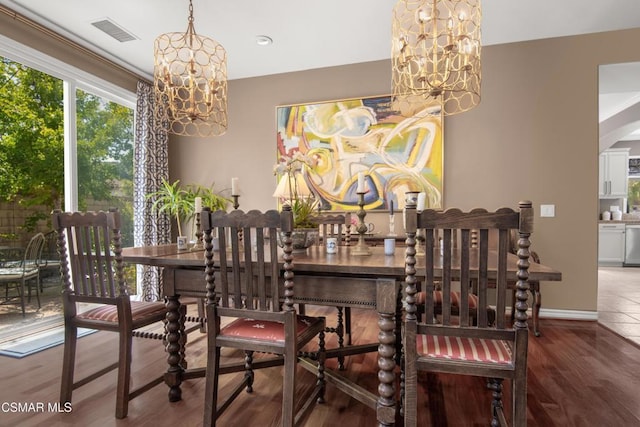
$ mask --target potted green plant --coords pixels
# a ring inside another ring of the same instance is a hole
[[[226,210],[231,200],[223,196],[214,190],[214,185],[207,187],[200,185],[190,185],[186,187],[187,194],[187,198],[191,203],[191,208],[195,207],[194,201],[196,197],[202,197],[202,207],[209,207],[212,211],[221,210]],[[188,216],[195,214],[192,208]]]
[[[184,187],[180,186],[180,179],[170,183],[163,179],[161,187],[158,191],[148,194],[147,197],[153,200],[152,207],[152,212],[164,212],[176,220],[178,232],[178,237],[184,237],[182,230],[182,223],[187,220],[193,217],[195,213],[195,197],[202,197],[202,207],[208,207],[212,210],[226,210],[228,203],[231,201],[215,191],[213,185],[209,187],[195,184],[190,184]]]
[[[314,159],[304,155],[298,151],[291,157],[281,156],[278,163],[274,166],[274,174],[281,177],[274,193],[281,203],[290,205],[292,209],[294,222],[294,231],[292,235],[294,252],[302,252],[315,243],[319,235],[317,222],[312,219],[317,212],[318,201],[307,185],[304,176],[314,164]]]
[[[158,191],[148,194],[146,197],[153,200],[151,208],[153,213],[165,213],[171,217],[175,218],[179,236],[183,236],[181,224],[181,220],[186,218],[189,211],[193,209],[187,197],[189,193],[180,186],[180,179],[170,183],[166,180],[162,179],[161,187]]]

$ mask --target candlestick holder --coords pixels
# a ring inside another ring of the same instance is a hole
[[[358,216],[359,220],[356,230],[359,234],[357,246],[356,244],[351,251],[351,254],[357,256],[366,256],[371,255],[371,252],[365,241],[365,237],[364,237],[368,230],[368,227],[364,221],[364,219],[366,216],[366,212],[364,208],[364,198],[365,192],[357,192],[358,197],[359,199],[358,204],[360,208],[356,214]]]
[[[389,217],[389,231],[388,236],[392,236],[390,237],[397,236],[397,235],[395,232],[395,216],[394,214],[390,214]]]
[[[233,199],[233,206],[236,211],[239,207],[239,203],[238,198],[239,200],[239,195],[233,195],[231,196]]]
[[[204,250],[203,239],[203,233],[201,229],[201,213],[196,211],[195,216],[195,221],[196,233],[195,231],[196,239],[195,244],[192,246],[190,250],[193,251]]]

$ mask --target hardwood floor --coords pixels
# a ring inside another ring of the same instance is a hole
[[[539,339],[531,334],[529,351],[528,426],[638,426],[640,422],[640,349],[595,322],[582,322],[541,319],[543,334]],[[115,420],[115,371],[75,391],[71,413],[47,412],[48,404],[56,402],[59,391],[62,350],[61,346],[21,359],[1,358],[3,377],[0,393],[0,426],[200,426],[202,417],[204,385],[203,379],[190,380],[183,384],[183,400],[174,404],[167,401],[167,387],[159,385],[131,402],[128,417],[123,420]],[[483,379],[441,375],[421,375],[422,394],[420,398],[422,425],[447,426],[473,426],[488,425],[490,410],[490,394]],[[219,422],[219,426],[278,426],[281,383],[280,367],[257,371],[253,394],[242,395]],[[347,426],[352,427],[376,425],[374,411],[328,384],[326,404],[316,406],[306,421],[305,426]],[[100,332],[79,339],[77,371],[81,376],[94,361],[103,365],[115,359],[116,340],[114,334]],[[134,384],[150,377],[156,370],[165,370],[165,355],[155,340],[134,340]],[[377,384],[375,354],[348,357],[345,375],[373,391]],[[354,341],[375,340],[377,336],[377,320],[373,311],[353,310]],[[203,360],[206,341],[203,334],[193,333],[188,349],[190,366],[199,366]],[[44,404],[44,412],[12,412],[7,404],[12,402]],[[299,394],[307,393],[316,378],[303,369],[299,369]],[[321,313],[332,317],[334,310],[319,309]],[[509,405],[509,389],[505,386],[505,396]],[[222,394],[229,379],[224,378]],[[335,369],[335,359],[327,363]]]

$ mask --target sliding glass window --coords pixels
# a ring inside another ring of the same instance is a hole
[[[0,246],[18,246],[26,242],[34,232],[50,229],[49,215],[52,209],[75,210],[93,210],[118,207],[123,215],[123,245],[133,245],[132,210],[132,198],[134,102],[134,94],[113,94],[88,79],[82,81],[65,75],[64,70],[39,70],[16,59],[0,55]]]

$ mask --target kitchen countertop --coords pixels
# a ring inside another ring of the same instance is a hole
[[[636,213],[630,214],[632,213],[622,213],[622,220],[605,220],[599,219],[599,224],[628,224],[633,225],[640,224],[640,216]]]
[[[636,225],[640,224],[640,219],[636,219],[632,220],[599,220],[598,223],[601,224],[623,224]]]
[[[622,219],[617,221],[613,220],[609,220],[607,221],[602,219],[598,220],[598,224],[640,224],[640,218],[636,215],[626,214],[622,214]]]

